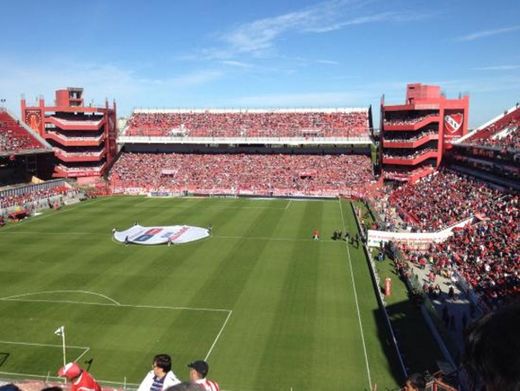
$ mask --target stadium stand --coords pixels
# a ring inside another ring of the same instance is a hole
[[[0,108],[0,154],[9,154],[13,155],[21,153],[47,150],[50,148],[44,142],[39,140],[28,128],[24,126],[8,112]]]
[[[434,231],[447,227],[476,214],[486,215],[491,213],[502,193],[473,178],[461,175],[448,169],[443,169],[413,185],[409,184],[403,185],[392,193],[389,199],[392,206],[396,207],[403,219],[419,230]]]
[[[125,136],[178,136],[201,137],[363,137],[367,137],[369,127],[366,110],[343,110],[339,110],[277,111],[236,111],[214,110],[156,112],[145,112],[135,111],[129,120]]]
[[[354,155],[300,155],[278,154],[191,154],[165,153],[161,154],[145,153],[123,153],[113,167],[110,176],[113,184],[123,192],[125,188],[141,188],[150,191],[165,191],[199,193],[215,193],[263,195],[288,195],[333,196],[358,191],[374,180],[370,158],[366,156]]]
[[[515,107],[507,111],[502,115],[474,131],[466,138],[460,141],[469,144],[496,147],[512,149],[520,149],[520,105],[517,104]]]
[[[388,118],[384,120],[384,124],[392,126],[397,125],[401,126],[404,125],[413,125],[422,121],[427,118],[434,117],[438,114],[433,113],[427,114],[415,113],[404,116],[393,116],[392,118]]]
[[[516,192],[512,194],[495,189],[483,182],[447,169],[443,169],[413,185],[407,184],[394,191],[389,198],[391,205],[395,207],[402,218],[417,229],[431,231],[447,227],[468,218],[474,217],[475,223],[456,230],[453,236],[443,243],[431,244],[428,250],[422,251],[403,248],[409,260],[418,265],[424,264],[428,260],[436,274],[450,277],[455,274],[464,279],[489,306],[500,304],[503,299],[520,295],[520,278],[518,266],[520,259],[520,243],[518,236],[520,229],[520,197]]]
[[[7,187],[0,190],[0,214],[4,215],[8,215],[18,211],[23,210],[25,215],[29,215],[34,211],[44,208],[53,207],[57,205],[61,206],[65,201],[80,197],[81,193],[79,190],[71,186],[63,180],[54,180],[37,184],[29,184]]]
[[[384,158],[392,159],[393,158],[397,158],[401,159],[410,160],[414,159],[429,152],[434,152],[437,150],[433,148],[424,148],[426,149],[422,149],[416,150],[410,153],[410,151],[406,150],[392,151],[392,154],[388,153],[383,154]]]

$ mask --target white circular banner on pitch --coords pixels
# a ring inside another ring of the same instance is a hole
[[[164,244],[170,242],[174,244],[186,243],[205,238],[210,236],[208,229],[197,227],[182,225],[168,226],[146,227],[137,224],[124,231],[115,231],[113,236],[118,242],[125,243],[130,243],[146,245]]]

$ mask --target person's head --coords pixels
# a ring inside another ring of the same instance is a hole
[[[7,384],[0,386],[0,391],[22,391],[18,386],[12,383],[8,383],[10,384]]]
[[[194,383],[188,382],[183,382],[173,386],[169,387],[165,390],[163,391],[205,391],[205,389],[202,385]]]
[[[63,367],[59,369],[58,374],[60,377],[64,377],[70,380],[73,380],[79,377],[83,371],[76,362],[69,362]]]
[[[161,377],[165,376],[171,369],[172,366],[171,361],[171,357],[167,354],[156,354],[158,355],[154,356],[153,363],[153,370],[155,375]]]
[[[486,315],[469,326],[465,336],[465,344],[464,363],[465,367],[475,383],[482,381],[485,385],[487,391],[520,391],[520,333],[520,300],[503,307],[497,311]]]
[[[425,387],[425,383],[424,376],[418,373],[414,373],[407,378],[403,391],[423,391]]]
[[[190,379],[192,381],[204,378],[207,376],[209,370],[209,366],[207,362],[202,360],[197,360],[188,364],[188,368],[190,368],[190,373],[189,371]]]

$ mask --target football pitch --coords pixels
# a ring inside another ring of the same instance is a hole
[[[92,200],[54,211],[0,229],[0,378],[55,376],[63,360],[61,340],[53,331],[65,325],[68,361],[77,360],[84,368],[91,359],[90,372],[102,383],[135,387],[151,368],[152,357],[158,353],[170,353],[173,359],[173,370],[182,380],[188,377],[187,362],[206,358],[210,365],[209,378],[219,381],[222,391],[293,390],[368,390],[375,384],[382,390],[395,389],[400,378],[395,366],[396,359],[380,316],[363,248],[330,239],[335,229],[356,233],[354,217],[349,201],[220,199],[212,198],[157,199],[141,197],[111,197]],[[199,241],[175,246],[155,246],[123,245],[112,240],[112,228],[125,229],[137,222],[144,226],[178,225],[213,226],[212,237]],[[314,228],[320,231],[321,239],[315,242],[311,237]]]

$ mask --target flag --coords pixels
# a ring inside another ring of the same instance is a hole
[[[59,336],[63,336],[64,334],[64,326],[62,326],[57,329],[56,329],[54,333],[55,333],[55,335]]]

